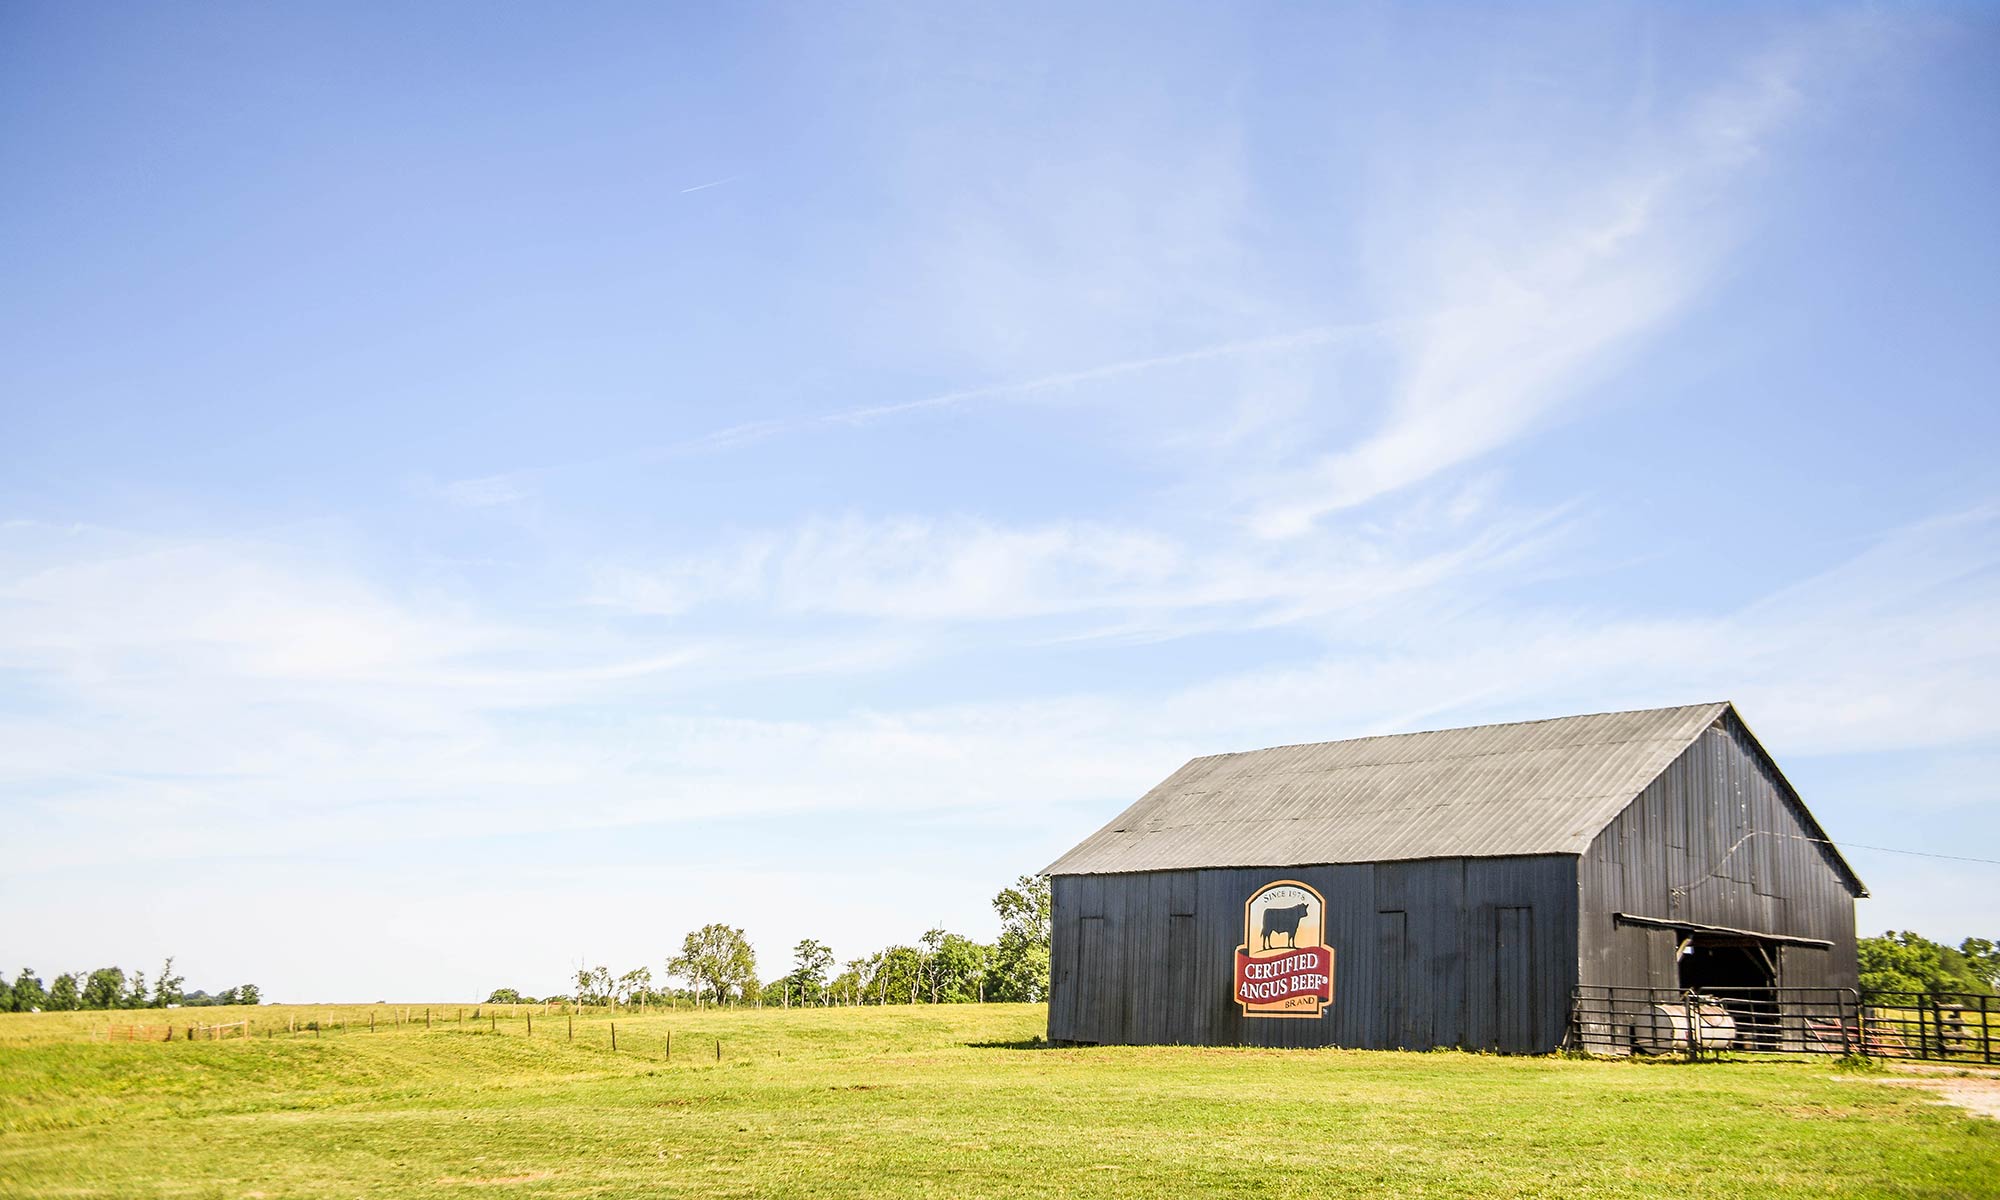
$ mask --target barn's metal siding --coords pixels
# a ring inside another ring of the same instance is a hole
[[[1854,898],[1865,892],[1734,712],[1723,714],[1594,839],[1578,865],[1581,909],[1579,978],[1583,984],[1676,987],[1675,932],[1616,922],[1616,912],[1828,940],[1832,949],[1787,946],[1778,954],[1781,986],[1855,986],[1857,982]]]
[[[1377,1048],[1455,1046],[1538,1053],[1556,1048],[1563,1036],[1577,964],[1576,859],[1563,855],[1275,868],[1240,868],[1055,876],[1050,1037],[1057,1040],[1125,1044],[1227,1044]],[[1335,951],[1334,1000],[1327,1013],[1317,1020],[1245,1018],[1233,996],[1234,951],[1243,939],[1243,904],[1254,890],[1280,878],[1308,883],[1326,898],[1327,942]],[[1502,932],[1527,943],[1510,955],[1498,950]]]

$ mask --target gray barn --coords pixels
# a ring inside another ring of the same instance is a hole
[[[1729,702],[1302,745],[1195,758],[1047,869],[1053,889],[1051,1040],[1084,1043],[1484,1048],[1543,1053],[1562,1044],[1577,984],[1664,987],[1853,986],[1858,982],[1853,901],[1867,891]]]

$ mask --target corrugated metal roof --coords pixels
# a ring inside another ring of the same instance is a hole
[[[1597,834],[1730,706],[1718,703],[1316,743],[1195,758],[1044,871],[1048,874],[1092,874],[1229,866],[1276,866],[1440,858],[1582,853]]]

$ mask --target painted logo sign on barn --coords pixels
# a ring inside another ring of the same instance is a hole
[[[1278,881],[1258,889],[1246,902],[1244,943],[1236,948],[1235,995],[1246,1017],[1319,1017],[1332,1001],[1334,951],[1325,942],[1325,902],[1313,887],[1293,881]]]

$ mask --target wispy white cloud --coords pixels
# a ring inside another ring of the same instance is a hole
[[[566,463],[547,464],[456,480],[437,487],[436,494],[457,507],[478,508],[510,503],[531,495],[539,482],[571,472],[654,463],[692,456],[748,448],[764,441],[834,429],[865,426],[899,417],[961,409],[998,401],[1046,400],[1061,395],[1081,396],[1080,403],[1092,402],[1087,387],[1208,363],[1276,357],[1382,338],[1395,332],[1403,323],[1385,320],[1308,327],[1269,335],[1205,344],[1184,350],[1125,359],[993,384],[947,391],[901,400],[882,400],[819,413],[759,418],[731,423],[680,440]]]
[[[1431,478],[1511,443],[1571,398],[1617,353],[1671,321],[1711,277],[1724,248],[1756,221],[1741,175],[1796,112],[1802,79],[1826,65],[1821,57],[1798,49],[1759,58],[1737,79],[1691,105],[1669,137],[1639,140],[1647,149],[1594,180],[1567,181],[1560,189],[1530,174],[1473,184],[1454,179],[1444,208],[1421,206],[1384,223],[1380,270],[1389,302],[1398,311],[1430,313],[1400,333],[1390,401],[1379,428],[1354,443],[1324,452],[1281,476],[1252,500],[1252,526],[1266,536],[1295,536],[1328,514],[1350,509]]]
[[[1005,622],[1057,617],[1081,620],[1098,635],[1288,624],[1337,611],[1378,607],[1519,561],[1562,527],[1560,514],[1489,514],[1447,506],[1422,523],[1329,535],[1282,548],[1197,541],[1147,529],[1076,521],[1013,527],[969,518],[811,519],[788,533],[754,536],[719,552],[648,567],[612,566],[599,573],[591,601],[625,611],[671,616],[721,604],[759,612],[832,615],[902,622]]]

